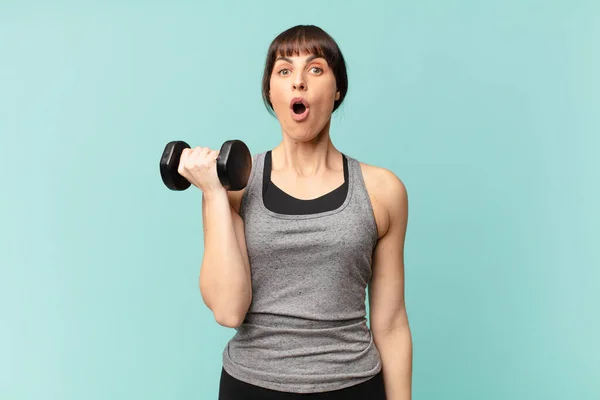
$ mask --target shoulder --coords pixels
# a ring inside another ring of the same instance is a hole
[[[383,236],[388,230],[391,224],[398,220],[401,223],[406,220],[408,212],[408,196],[407,189],[402,179],[392,171],[386,168],[368,164],[363,162],[359,162],[367,191],[371,200],[378,226],[380,236]]]
[[[386,168],[381,167],[368,164],[363,162],[359,162],[365,180],[368,180],[375,185],[377,189],[385,189],[384,192],[389,190],[393,191],[397,194],[406,193],[406,188],[403,181],[392,171]]]

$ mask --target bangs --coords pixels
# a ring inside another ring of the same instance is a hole
[[[317,29],[310,29],[310,27],[306,27],[293,31],[286,32],[279,36],[272,44],[271,54],[273,62],[278,57],[284,57],[299,56],[307,53],[316,55],[325,58],[331,66],[335,65],[338,60],[336,56],[337,44],[324,32]]]

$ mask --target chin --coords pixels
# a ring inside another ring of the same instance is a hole
[[[284,130],[285,134],[291,139],[297,142],[309,142],[318,136],[318,133],[313,131],[302,129],[294,129],[290,129]]]
[[[319,134],[323,130],[309,125],[303,125],[299,124],[295,123],[282,127],[287,136],[291,139],[298,142],[309,142],[315,139]],[[296,124],[296,126],[293,125]]]
[[[318,137],[323,130],[327,124],[327,121],[316,123],[312,121],[297,122],[293,120],[291,120],[281,126],[283,131],[292,139],[299,142],[308,142],[313,140]]]

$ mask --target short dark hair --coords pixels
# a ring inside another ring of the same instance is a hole
[[[262,83],[262,93],[263,101],[269,112],[274,115],[274,110],[269,98],[270,84],[270,79],[277,57],[282,56],[286,57],[297,56],[304,52],[314,54],[324,58],[332,70],[336,80],[337,89],[340,93],[340,98],[334,102],[333,112],[343,103],[348,87],[348,79],[345,61],[342,53],[339,47],[333,38],[321,28],[313,25],[297,25],[282,32],[273,40],[269,47],[263,74]]]

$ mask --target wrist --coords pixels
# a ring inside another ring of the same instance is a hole
[[[227,199],[228,198],[227,194],[227,190],[225,188],[221,187],[222,188],[216,188],[204,191],[202,193],[203,200],[207,201],[211,201],[214,199],[223,198]]]

